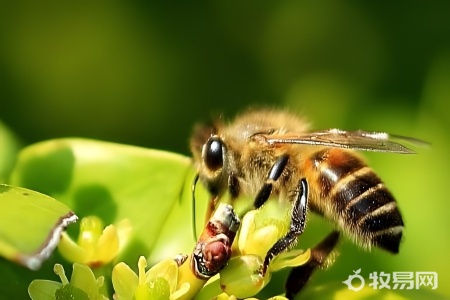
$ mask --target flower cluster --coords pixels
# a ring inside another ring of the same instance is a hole
[[[102,300],[107,300],[108,298],[103,295],[101,291],[104,283],[104,277],[96,278],[92,271],[88,266],[77,263],[74,263],[70,282],[66,277],[63,266],[59,264],[54,265],[54,271],[60,278],[61,282],[56,282],[48,280],[33,280],[29,286],[28,292],[32,300],[68,299],[79,299]]]
[[[195,296],[202,298],[232,299],[253,297],[264,288],[271,279],[272,273],[284,268],[298,266],[307,262],[310,257],[310,251],[293,250],[280,254],[271,261],[266,272],[262,272],[265,255],[275,242],[286,233],[289,222],[289,217],[284,208],[269,202],[262,209],[249,211],[244,217],[232,248],[232,255],[225,267],[210,279],[197,276],[191,261],[195,253],[162,260],[146,271],[147,261],[144,256],[139,257],[136,274],[125,262],[120,262],[113,267],[111,276],[115,300],[184,299],[191,299]],[[107,299],[101,293],[104,277],[96,279],[89,266],[94,268],[108,264],[114,260],[129,238],[131,231],[131,224],[127,220],[103,228],[102,222],[97,216],[83,218],[80,225],[80,233],[76,243],[65,232],[58,247],[61,254],[68,260],[74,262],[74,271],[70,283],[66,278],[61,265],[55,265],[55,272],[60,276],[62,283],[40,280],[35,280],[30,284],[29,293],[33,300],[58,299],[57,295],[66,294],[71,296],[86,295],[88,299]],[[38,297],[45,290],[49,298]],[[280,295],[271,299],[286,299]],[[204,236],[198,242],[204,242]]]
[[[134,299],[138,300],[167,299],[174,300],[179,299],[187,293],[190,287],[189,283],[185,282],[178,284],[179,272],[178,264],[172,259],[165,259],[154,266],[146,272],[147,262],[145,258],[141,256],[138,262],[138,274],[135,273],[129,266],[122,262],[115,266],[112,273],[112,281],[115,291],[114,300],[125,300]]]

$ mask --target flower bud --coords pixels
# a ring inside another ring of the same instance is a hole
[[[229,295],[233,295],[239,298],[244,298],[253,296],[259,292],[270,280],[271,275],[268,270],[263,278],[260,271],[262,269],[263,261],[261,257],[256,255],[245,255],[234,257],[229,261],[227,266],[220,274],[220,284],[224,292]]]

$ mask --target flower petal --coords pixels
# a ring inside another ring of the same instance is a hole
[[[308,262],[311,256],[311,252],[309,248],[305,251],[301,250],[294,250],[282,253],[273,259],[269,266],[270,271],[274,272],[287,267],[294,267],[302,265]]]
[[[127,264],[121,262],[116,265],[113,269],[112,274],[112,281],[115,292],[115,299],[120,300],[126,300],[133,299],[136,289],[138,285],[138,277],[131,269]]]
[[[98,240],[96,247],[96,251],[92,258],[92,261],[97,262],[101,262],[105,264],[111,261],[117,256],[119,247],[119,238],[117,230],[114,225],[108,225],[103,231],[101,235]]]
[[[152,281],[155,281],[157,277],[164,278],[168,282],[170,289],[171,293],[175,292],[177,286],[178,272],[178,266],[173,259],[166,259],[161,261],[147,271],[146,276],[146,282],[148,283]]]
[[[119,238],[119,247],[118,252],[120,253],[125,246],[127,245],[133,231],[133,227],[131,221],[128,219],[123,219],[117,223],[116,224],[117,233]]]
[[[66,284],[68,285],[64,285],[59,289],[55,292],[55,299],[59,300],[60,299],[67,299],[88,300],[93,299],[95,298],[90,298],[86,292],[70,284]]]
[[[171,292],[170,299],[170,300],[174,300],[178,299],[184,295],[189,291],[191,285],[189,283],[185,282],[180,285],[179,289],[172,293]]]
[[[169,285],[166,279],[162,278],[163,277],[159,277],[154,281],[152,282],[150,290],[149,298],[144,299],[146,300],[168,300],[171,294]],[[140,298],[136,297],[137,300],[141,300]]]
[[[78,244],[83,248],[89,253],[95,252],[96,245],[99,238],[102,233],[103,223],[100,217],[94,216],[83,217],[80,223],[80,233],[78,237]]]
[[[239,233],[238,241],[239,249],[241,253],[243,252],[245,247],[246,247],[246,243],[249,237],[250,236],[251,236],[255,229],[255,218],[257,211],[253,210],[248,212],[244,215]]]
[[[66,232],[61,233],[61,237],[60,241],[58,245],[58,250],[63,257],[67,260],[71,262],[75,262],[84,263],[87,261],[88,255],[86,251],[86,250],[81,247],[73,240],[71,238]]]
[[[271,276],[270,271],[267,271],[264,277],[258,272],[262,269],[263,261],[261,257],[254,255],[244,255],[232,258],[228,263],[228,264],[220,273],[220,284],[223,291],[229,295],[233,295],[239,298],[251,297],[260,291],[270,280]]]
[[[48,280],[33,280],[30,284],[28,288],[28,293],[32,300],[55,300],[55,292],[62,287],[62,283]]]
[[[87,293],[90,299],[96,299],[100,294],[100,289],[103,284],[104,278],[102,276],[97,279],[96,278],[92,271],[88,266],[77,263],[74,263],[73,268],[72,276],[71,277],[70,284],[78,288]]]
[[[265,256],[269,250],[275,243],[280,237],[280,232],[277,226],[273,225],[267,225],[256,229],[251,236],[248,237],[246,244],[242,251],[243,255],[250,254],[259,255],[257,256],[265,257]]]

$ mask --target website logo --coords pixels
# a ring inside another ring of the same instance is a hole
[[[368,285],[373,289],[409,290],[422,288],[422,287],[434,289],[438,289],[438,276],[437,272],[395,272],[389,273],[381,271],[383,272],[373,272],[369,273],[369,281]],[[366,282],[365,278],[361,274],[361,268],[357,270],[353,270],[353,274],[349,275],[347,279],[341,283],[348,285],[348,289],[357,292],[364,288]]]

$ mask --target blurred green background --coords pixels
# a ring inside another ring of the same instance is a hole
[[[450,128],[450,2],[440,1],[384,1],[370,2],[348,1],[321,3],[314,1],[234,1],[166,2],[133,3],[79,3],[75,4],[9,3],[0,9],[0,120],[14,132],[25,145],[47,139],[70,136],[79,136],[130,144],[189,154],[188,140],[193,124],[221,114],[228,118],[251,105],[284,107],[308,117],[317,129],[334,127],[386,131],[420,138],[432,143],[431,149],[418,149],[419,155],[367,154],[369,161],[397,197],[406,225],[401,252],[397,257],[376,250],[368,254],[344,241],[340,257],[334,267],[315,276],[316,283],[332,280],[342,281],[359,268],[366,278],[373,271],[433,271],[439,274],[438,293],[450,296],[448,257],[450,220],[446,186],[448,181],[450,137],[446,129]],[[313,217],[308,226],[317,230],[306,230],[303,240],[307,246],[317,242],[329,229]]]

